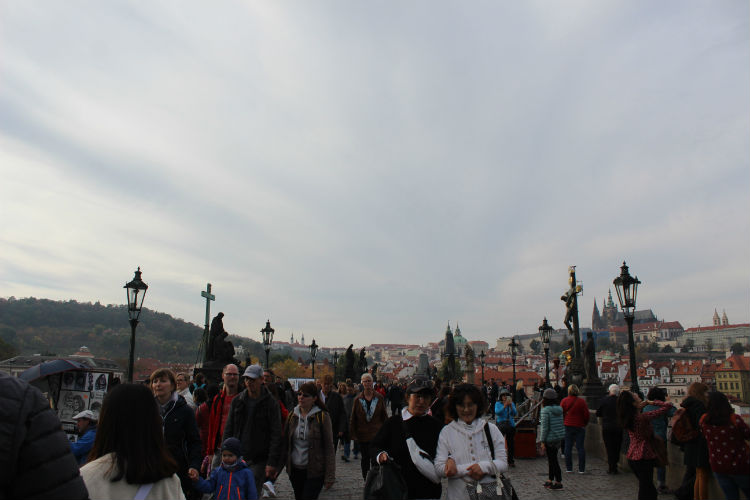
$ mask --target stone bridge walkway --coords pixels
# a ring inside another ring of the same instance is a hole
[[[518,494],[520,500],[533,499],[567,499],[584,500],[633,499],[637,498],[637,482],[632,473],[621,473],[617,475],[608,475],[606,463],[597,458],[587,456],[587,470],[585,474],[564,473],[564,462],[560,460],[563,471],[563,490],[547,490],[542,486],[547,477],[547,460],[543,457],[532,459],[516,459],[516,467],[511,469],[508,474]],[[361,476],[359,461],[343,462],[338,454],[336,466],[336,482],[330,490],[323,490],[319,498],[325,500],[361,499],[364,481]],[[293,493],[285,470],[277,482],[277,498],[293,499]],[[574,452],[573,458],[574,468],[577,468],[577,459]],[[444,486],[442,498],[446,498]],[[664,498],[674,498],[670,495]]]

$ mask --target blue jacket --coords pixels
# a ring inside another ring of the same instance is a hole
[[[495,409],[496,422],[498,425],[503,424],[509,422],[511,427],[515,428],[515,420],[512,418],[518,415],[515,404],[513,403],[506,407],[501,401],[495,402]]]
[[[654,434],[658,436],[663,440],[666,441],[667,437],[667,432],[668,420],[673,416],[677,409],[673,405],[665,415],[656,418],[651,420]],[[659,409],[661,407],[654,405],[647,405],[641,412],[645,413]]]
[[[542,408],[541,412],[540,429],[540,441],[544,443],[558,443],[565,437],[565,430],[563,420],[563,409],[558,405],[550,405]]]
[[[213,493],[216,500],[257,500],[257,493],[253,473],[251,469],[247,467],[246,463],[242,459],[234,471],[228,471],[221,465],[214,470],[208,480],[200,478],[194,484],[194,488],[203,493]]]
[[[92,427],[85,432],[76,442],[70,444],[71,450],[79,465],[85,465],[87,461],[87,457],[93,446],[96,433],[96,427]]]

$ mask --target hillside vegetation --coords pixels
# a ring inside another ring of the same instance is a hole
[[[78,302],[74,300],[65,301],[31,298],[16,299],[12,297],[8,299],[0,298],[0,360],[18,354],[45,354],[68,355],[73,354],[85,345],[98,357],[120,360],[128,358],[131,333],[126,305],[107,305]],[[136,357],[156,358],[165,362],[191,363],[196,361],[204,328],[166,314],[143,308],[136,334]],[[230,339],[235,346],[244,345],[245,351],[258,358],[263,352],[262,345],[258,342],[231,334]]]

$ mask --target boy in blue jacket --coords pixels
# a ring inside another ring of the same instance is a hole
[[[211,473],[209,480],[202,479],[196,474],[191,478],[195,481],[194,488],[203,493],[213,493],[215,500],[257,500],[257,493],[252,471],[241,458],[241,442],[236,438],[228,438],[222,443],[221,450],[222,464]]]

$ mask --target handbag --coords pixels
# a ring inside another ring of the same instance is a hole
[[[481,483],[477,481],[466,484],[466,490],[470,500],[518,500],[518,497],[509,479],[501,473],[496,476],[496,481]],[[490,450],[493,462],[495,458],[494,445],[488,425],[485,423],[484,430]]]
[[[386,462],[372,466],[368,472],[363,491],[363,500],[404,500],[408,498],[408,490],[406,482],[401,472],[401,469],[390,457]]]

